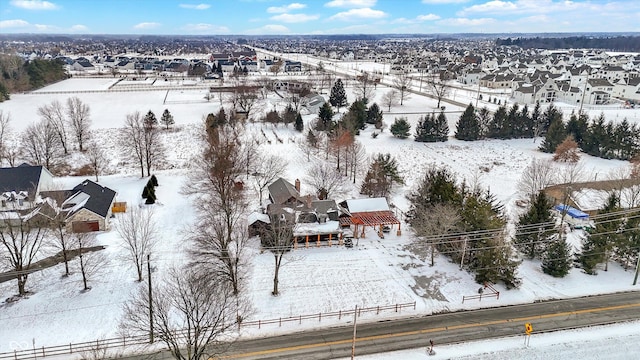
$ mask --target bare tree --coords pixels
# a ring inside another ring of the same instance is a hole
[[[163,155],[163,150],[160,140],[158,127],[146,125],[144,118],[139,111],[126,116],[125,125],[121,132],[120,142],[126,153],[131,154],[139,164],[141,172],[141,177],[145,177],[145,168],[147,176],[149,176],[152,168],[155,164]]]
[[[11,119],[9,114],[4,115],[4,111],[0,110],[0,168],[2,165],[3,160],[7,155],[7,139],[10,132],[10,123]]]
[[[284,255],[290,252],[293,248],[294,236],[294,225],[285,220],[281,220],[278,216],[272,216],[269,228],[264,233],[262,237],[263,246],[273,254],[274,258],[274,274],[272,295],[276,296],[279,295],[279,272],[283,263]]]
[[[147,260],[147,256],[151,253],[157,242],[157,231],[155,222],[153,218],[153,210],[134,206],[125,213],[120,216],[115,224],[115,228],[122,240],[122,245],[128,253],[128,257],[135,265],[139,282],[143,281],[143,274],[144,266]]]
[[[447,96],[450,92],[451,88],[442,74],[432,74],[431,76],[427,77],[426,81],[425,81],[428,87],[433,93],[437,100],[437,108],[440,108],[441,100]]]
[[[147,290],[142,287],[136,297],[124,304],[124,314],[120,326],[126,331],[136,334],[147,332],[152,328],[157,338],[167,346],[173,358],[183,360],[200,360],[217,357],[226,351],[231,330],[237,327],[239,321],[245,314],[245,310],[226,284],[204,276],[188,268],[172,269],[165,280],[155,287],[151,300]],[[152,317],[149,316],[149,309],[152,309]],[[225,341],[219,339],[224,335]]]
[[[272,154],[265,154],[260,156],[256,162],[255,172],[252,174],[259,194],[259,202],[262,206],[263,193],[267,186],[283,175],[287,167],[287,162],[280,156]]]
[[[67,221],[67,212],[62,210],[62,205],[68,195],[66,191],[57,189],[59,190],[53,191],[49,197],[50,210],[40,212],[44,215],[46,215],[49,220],[49,225],[53,233],[52,244],[61,252],[65,268],[65,276],[70,276],[69,265],[69,261],[71,257],[70,252],[72,244],[72,240],[66,230]]]
[[[25,288],[30,271],[33,263],[40,254],[48,233],[47,225],[40,222],[37,217],[31,218],[24,216],[12,216],[16,212],[0,212],[0,246],[3,251],[0,251],[0,261],[14,272],[18,287],[18,293],[21,297],[27,293]]]
[[[517,186],[520,191],[529,199],[536,195],[540,191],[554,183],[555,169],[550,161],[539,159],[533,159],[531,163],[523,170],[522,174]]]
[[[263,76],[257,79],[256,78],[256,83],[259,87],[259,91],[258,91],[262,99],[266,99],[269,93],[269,92],[273,90],[273,82],[270,78],[266,76]]]
[[[67,115],[69,124],[75,136],[80,152],[84,151],[84,145],[90,134],[90,128],[91,124],[90,115],[90,109],[88,105],[84,103],[77,97],[74,97],[67,99]]]
[[[88,283],[91,280],[103,269],[106,259],[104,255],[101,251],[104,247],[96,246],[96,238],[94,234],[89,232],[74,233],[75,244],[77,248],[79,268],[82,276],[83,286],[84,291],[90,290]]]
[[[410,99],[410,89],[412,80],[410,76],[406,73],[402,73],[395,76],[393,80],[393,87],[397,89],[399,93],[400,105],[403,105],[403,101]]]
[[[398,103],[399,94],[397,90],[393,89],[383,94],[382,101],[382,105],[388,107],[389,112],[391,107],[397,105]]]
[[[578,182],[585,181],[585,169],[584,162],[580,161],[576,161],[578,162],[573,162],[561,164],[556,164],[556,169],[553,170],[557,175],[557,182],[565,184],[572,184]]]
[[[193,225],[188,238],[191,243],[190,252],[196,267],[201,268],[203,272],[227,284],[235,295],[239,295],[243,279],[245,263],[244,251],[248,240],[246,217],[243,203],[235,202],[227,205],[226,211],[220,211],[215,205],[210,203],[206,204],[202,203],[198,208],[197,224]]]
[[[320,161],[313,164],[307,172],[305,180],[316,192],[326,191],[327,199],[334,193],[342,191],[345,181],[345,179],[339,171],[335,169],[335,166],[328,162],[324,161]]]
[[[374,94],[374,90],[377,84],[377,80],[372,75],[367,72],[363,72],[362,74],[357,76],[355,85],[354,90],[355,95],[359,99],[368,99],[368,100],[372,98]]]
[[[448,247],[444,239],[446,235],[456,230],[460,221],[459,210],[449,204],[437,204],[426,207],[416,208],[412,222],[412,227],[419,239],[414,244],[421,250],[428,251],[430,255],[430,266],[434,266],[434,262],[435,252],[438,248],[446,251]]]
[[[355,140],[348,145],[345,149],[346,155],[346,163],[345,167],[348,171],[348,176],[352,181],[355,185],[357,175],[363,173],[367,166],[367,155],[365,147],[359,141]]]
[[[104,172],[108,165],[109,161],[107,156],[103,149],[95,142],[91,142],[88,146],[87,153],[90,163],[92,169],[97,183],[99,180],[99,175]]]
[[[44,120],[37,123],[32,124],[27,127],[21,137],[22,141],[21,150],[26,159],[35,165],[43,165],[50,170],[57,164],[61,156],[61,147],[59,137],[54,129],[49,122]]]
[[[38,113],[44,121],[46,121],[51,128],[57,135],[65,155],[68,155],[68,139],[66,127],[67,123],[63,106],[59,101],[55,100],[51,104],[42,106],[38,108]]]
[[[272,72],[275,76],[279,75],[277,74],[282,71],[282,64],[283,64],[282,60],[277,60],[270,66],[269,71]]]
[[[227,280],[234,293],[238,295],[240,283],[239,265],[242,261],[242,251],[245,245],[246,231],[246,226],[239,225],[246,215],[246,200],[242,191],[235,185],[250,166],[246,163],[248,158],[254,158],[246,154],[252,150],[252,145],[247,144],[241,128],[227,125],[218,125],[207,129],[207,134],[203,136],[203,153],[193,160],[193,165],[189,175],[189,186],[185,186],[182,190],[184,194],[197,196],[199,200],[197,210],[200,218],[208,222],[206,227],[192,232],[191,240],[194,245],[194,261],[202,263],[210,262],[214,260],[221,262]]]
[[[258,98],[258,89],[256,86],[244,85],[237,85],[233,90],[231,97],[231,101],[234,106],[234,110],[239,110],[245,113],[248,118],[252,109],[257,102]]]
[[[144,177],[145,154],[144,137],[144,119],[140,112],[136,111],[135,113],[127,114],[124,127],[121,132],[120,144],[124,148],[124,152],[132,155],[139,164],[141,172],[141,177]]]

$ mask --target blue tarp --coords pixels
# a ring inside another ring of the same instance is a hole
[[[588,220],[589,219],[589,215],[581,211],[580,210],[567,205],[561,204],[556,206],[555,207],[554,209],[562,213],[564,212],[573,218],[578,219]]]

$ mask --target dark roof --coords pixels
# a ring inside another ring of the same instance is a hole
[[[9,192],[13,191],[17,192],[22,191],[27,191],[30,196],[34,195],[34,191],[38,186],[43,167],[41,166],[31,166],[27,164],[23,164],[17,167],[0,168],[0,192]]]
[[[275,204],[284,204],[292,197],[299,198],[299,192],[295,188],[295,186],[282,178],[281,177],[268,186],[269,193]]]
[[[80,191],[90,196],[89,197],[84,206],[74,211],[75,213],[82,208],[85,208],[103,217],[107,217],[109,210],[116,195],[115,191],[100,185],[90,180],[86,180],[72,189],[73,193],[77,195]],[[72,212],[68,215],[71,216]]]

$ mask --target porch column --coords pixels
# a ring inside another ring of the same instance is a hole
[[[317,247],[320,247],[320,234],[318,234],[317,237]]]
[[[308,248],[309,246],[309,237],[307,233],[305,241],[305,247]]]

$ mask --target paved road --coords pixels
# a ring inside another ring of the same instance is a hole
[[[358,324],[357,331],[356,354],[361,355],[424,347],[431,338],[436,345],[461,343],[461,342],[524,334],[524,323],[531,323],[535,333],[627,321],[640,319],[640,292],[626,292],[521,305],[457,312],[413,318],[364,324]],[[279,359],[306,359],[313,360],[351,357],[351,350],[353,328],[349,326],[331,328],[237,342],[224,359],[262,360]],[[166,354],[159,354],[154,359],[169,359]]]

